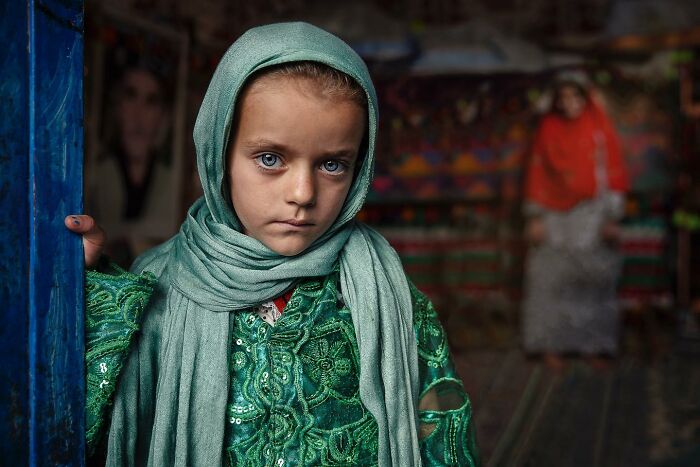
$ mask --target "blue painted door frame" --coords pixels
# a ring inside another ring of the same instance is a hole
[[[63,227],[63,216],[82,211],[83,115],[83,0],[5,0],[0,3],[0,268],[0,424],[0,465],[84,465],[84,357],[82,248],[79,239]]]

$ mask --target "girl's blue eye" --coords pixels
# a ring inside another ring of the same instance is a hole
[[[329,160],[324,162],[323,163],[322,165],[324,170],[331,173],[335,173],[342,172],[342,168],[343,168],[339,162],[334,160]]]
[[[279,160],[278,156],[274,154],[267,153],[261,155],[257,158],[261,163],[264,166],[269,168],[273,167],[277,164]]]

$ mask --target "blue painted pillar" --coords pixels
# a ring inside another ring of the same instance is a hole
[[[82,211],[83,109],[82,85],[83,67],[83,0],[8,0],[0,3],[0,255],[0,425],[0,465],[84,465],[84,358],[82,249],[79,239],[63,227],[63,216]]]

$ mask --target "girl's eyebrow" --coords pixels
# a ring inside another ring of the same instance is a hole
[[[242,146],[248,149],[259,150],[266,149],[264,150],[284,151],[288,148],[282,144],[270,140],[264,139],[254,139],[256,140],[246,141],[242,142]]]
[[[341,150],[337,151],[333,151],[324,153],[323,157],[343,159],[349,159],[353,161],[357,158],[357,151],[351,150]]]

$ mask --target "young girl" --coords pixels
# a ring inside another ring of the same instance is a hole
[[[380,235],[353,219],[364,202],[372,176],[377,125],[377,99],[366,66],[350,47],[331,34],[305,23],[285,23],[252,28],[231,46],[217,68],[200,109],[194,133],[204,197],[192,206],[177,236],[140,257],[128,273],[115,269],[88,273],[88,414],[94,440],[116,384],[107,444],[107,465],[330,465],[478,465],[470,403],[450,361],[446,337],[430,302],[408,282],[396,253]],[[92,219],[73,215],[65,221],[74,232],[90,230]],[[99,251],[89,234],[84,239],[88,264]],[[140,332],[129,348],[128,343],[142,309]],[[123,321],[122,332],[113,326]]]

